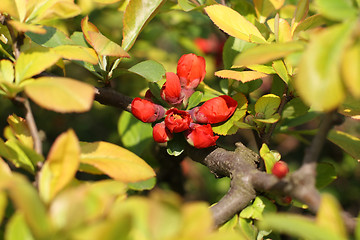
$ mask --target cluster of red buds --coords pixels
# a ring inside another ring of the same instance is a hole
[[[195,88],[202,82],[205,76],[205,58],[193,54],[186,54],[179,59],[177,67],[177,74],[170,72],[166,72],[166,81],[161,89],[161,98],[169,104],[170,108],[168,109],[158,104],[154,103],[152,93],[148,90],[144,99],[138,98],[134,98],[131,105],[131,110],[133,115],[140,120],[147,123],[155,123],[153,127],[153,137],[156,142],[163,143],[172,139],[175,133],[183,133],[188,143],[197,148],[204,148],[214,146],[219,137],[214,135],[211,125],[226,121],[234,112],[237,106],[237,102],[229,96],[224,95],[210,99],[201,105],[189,110],[183,110],[186,106],[191,95],[195,92]]]

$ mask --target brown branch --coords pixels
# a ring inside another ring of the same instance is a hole
[[[131,106],[132,98],[129,97],[117,92],[111,88],[95,88],[95,100],[102,104],[119,108],[129,112],[131,112]]]

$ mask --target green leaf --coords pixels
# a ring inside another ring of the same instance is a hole
[[[250,22],[244,17],[234,10],[229,7],[219,4],[215,4],[205,8],[206,13],[207,13],[212,21],[222,30],[228,34],[232,36],[249,42],[266,43],[265,38],[261,34],[259,30]]]
[[[131,48],[135,41],[138,36],[144,27],[155,15],[159,9],[166,0],[130,0],[130,1],[125,11],[123,19],[123,35],[122,46],[127,52]]]
[[[233,99],[237,101],[238,105],[232,117],[231,117],[225,122],[221,124],[215,125],[212,126],[213,132],[220,135],[231,135],[236,133],[238,129],[238,127],[233,123],[238,122],[244,118],[246,114],[248,103],[248,102],[244,94],[240,93],[237,93],[237,94],[233,96]]]
[[[35,169],[36,163],[39,159],[40,158],[35,158],[25,152],[26,150],[25,151],[26,146],[22,145],[20,142],[15,139],[9,139],[5,144],[7,147],[7,152],[2,152],[4,157],[14,163],[16,167],[18,167],[22,168],[31,173],[35,173]],[[32,155],[36,155],[36,153],[30,149],[27,150],[34,152],[33,153]],[[0,144],[2,144],[2,140],[0,140]],[[2,148],[0,145],[0,149]]]
[[[135,73],[143,77],[147,80],[151,82],[156,82],[162,79],[166,72],[164,66],[159,63],[155,61],[151,60],[146,60],[135,65],[128,69],[128,71]]]
[[[255,104],[255,112],[264,114],[264,118],[263,119],[271,118],[273,114],[275,114],[280,104],[281,100],[279,96],[272,94],[266,94],[268,95],[264,95],[257,100]]]
[[[280,153],[274,150],[270,150],[266,144],[264,142],[259,152],[261,157],[264,161],[265,164],[266,172],[270,174],[272,173],[272,169],[275,163],[281,159],[281,157]]]
[[[274,123],[279,121],[281,117],[278,113],[276,113],[270,116],[271,117],[263,118],[256,118],[252,119],[256,122],[269,123]]]
[[[340,205],[336,199],[336,198],[329,194],[323,194],[321,200],[320,206],[317,213],[316,220],[317,225],[326,229],[335,236],[337,236],[340,238],[344,239],[348,239],[347,236],[347,232],[342,215],[341,210],[342,212]]]
[[[178,3],[182,10],[184,10],[186,12],[193,10],[197,7],[194,3],[188,0],[178,0]]]
[[[339,113],[340,113],[346,116],[349,116],[355,119],[359,119],[360,117],[360,108],[359,101],[360,100],[356,99],[350,95],[347,95],[345,100],[339,108]]]
[[[167,142],[167,153],[170,155],[175,156],[179,156],[184,151],[185,147],[185,142],[183,136],[178,134],[179,135],[175,135],[173,139]]]
[[[36,103],[42,107],[51,110],[64,113],[67,112],[83,112],[87,111],[91,108],[93,101],[95,92],[94,91],[94,87],[88,84],[68,78],[54,77],[42,77],[30,82],[25,85],[25,91],[28,96]]]
[[[265,229],[272,229],[273,231],[283,233],[294,237],[311,240],[345,240],[345,239],[333,234],[332,232],[329,232],[327,228],[321,227],[316,225],[314,221],[306,217],[295,214],[281,213],[272,213],[264,216],[263,220],[259,224],[260,228]]]
[[[16,212],[10,219],[6,226],[5,235],[5,239],[10,240],[26,239],[27,240],[35,240],[35,238],[33,237],[29,228],[27,225],[23,215],[20,212]]]
[[[263,23],[264,23],[266,19],[271,13],[277,9],[281,8],[285,1],[283,0],[254,0],[254,2],[255,10],[260,22]]]
[[[46,34],[38,34],[31,32],[26,33],[26,35],[30,37],[32,41],[42,46],[47,47],[55,47],[65,45],[71,45],[74,43],[73,42],[65,33],[58,29],[53,27],[46,26],[42,27],[46,30]]]
[[[22,118],[17,116],[16,114],[11,114],[7,119],[7,121],[10,126],[13,133],[20,142],[31,149],[32,149],[34,144],[33,141],[28,125],[25,119]]]
[[[3,191],[1,191],[0,194],[0,222],[1,224],[3,220],[6,213],[6,208],[8,204],[8,199],[6,193]],[[4,162],[2,159],[0,159],[1,163],[1,167],[4,166],[5,163]],[[3,170],[4,169],[0,170],[3,171]]]
[[[354,6],[351,0],[316,0],[315,2],[317,9],[321,14],[330,19],[335,20],[342,21],[348,19],[350,19],[358,15],[358,12]]]
[[[47,159],[40,172],[39,179],[39,191],[42,198],[45,202],[49,202],[64,188],[73,180],[80,164],[79,159],[80,153],[80,149],[78,140],[73,130],[68,130],[67,132],[60,135],[55,141],[51,148]]]
[[[294,15],[293,19],[292,20],[292,29],[295,29],[299,24],[301,22],[305,19],[308,13],[309,9],[309,0],[301,0],[299,1],[298,1]]]
[[[342,61],[342,72],[343,78],[348,90],[354,97],[359,98],[360,98],[360,67],[359,69],[360,63],[360,41],[358,41],[358,42],[346,50]]]
[[[360,143],[360,139],[347,133],[340,131],[335,130],[331,130],[328,135],[327,138],[332,142],[337,145],[350,155],[356,160],[360,160],[360,147],[359,149]]]
[[[258,229],[254,226],[253,220],[249,219],[239,218],[239,226],[241,233],[245,236],[244,239],[256,239],[258,233]]]
[[[247,207],[240,212],[240,217],[250,219],[262,220],[263,218],[263,214],[271,213],[276,212],[276,207],[274,203],[272,202],[267,198],[263,196],[257,196],[254,200],[252,204]]]
[[[289,83],[290,79],[288,72],[284,63],[283,60],[276,60],[278,61],[274,61],[272,65],[273,68],[282,80],[287,84]]]
[[[129,189],[140,191],[146,190],[150,190],[153,189],[156,183],[156,178],[154,177],[147,180],[142,181],[133,183],[128,183],[128,185],[127,185]]]
[[[326,19],[322,16],[319,14],[315,14],[315,15],[308,17],[303,21],[298,24],[293,32],[293,35],[295,35],[302,31],[306,31],[320,26],[326,23]]]
[[[53,65],[59,60],[60,56],[48,49],[41,50],[43,51],[23,52],[21,53],[18,58],[15,65],[15,80],[18,84],[23,80],[30,78],[44,71]]]
[[[188,103],[187,110],[191,109],[195,107],[201,102],[203,97],[203,93],[199,91],[195,91],[190,97],[188,101]]]
[[[99,32],[88,31],[89,36],[89,40],[92,46],[99,55],[104,56],[109,56],[124,57],[129,58],[130,56],[121,46],[107,38]]]
[[[317,164],[316,184],[316,188],[320,189],[323,188],[335,180],[337,177],[335,168],[332,164],[324,162],[321,162]]]
[[[283,111],[282,112],[282,118],[285,119],[293,119],[307,113],[309,109],[309,107],[304,104],[299,97],[298,97],[289,101],[285,106]]]
[[[124,148],[118,146],[110,143],[104,142],[99,142],[89,143],[81,142],[81,153],[80,162],[84,164],[91,165],[112,178],[126,183],[132,182],[136,182],[146,180],[151,178],[155,176],[154,170],[143,160],[133,153]]]
[[[222,54],[224,64],[224,68],[227,69],[231,68],[231,67],[236,56],[240,53],[256,45],[255,43],[250,43],[246,41],[236,38],[230,36],[226,41],[223,50],[223,56]],[[257,69],[252,69],[255,70]]]
[[[136,154],[136,155],[140,156],[149,145],[149,144],[153,142],[152,137],[152,128],[150,124],[141,122],[137,119],[130,113],[124,111],[121,115],[118,122],[118,131],[122,142],[125,147]]]
[[[354,27],[354,22],[346,22],[328,28],[313,37],[302,57],[299,67],[297,78],[295,78],[295,86],[305,103],[311,106],[316,110],[329,111],[339,106],[345,98],[345,94],[343,84],[341,80],[341,75],[340,68],[341,60],[340,56],[342,55],[349,40],[349,37]]]
[[[0,84],[1,82],[5,82],[11,84],[12,84],[14,80],[14,68],[12,62],[8,60],[4,59],[0,60]]]
[[[285,43],[276,43],[259,45],[255,47],[251,48],[237,56],[234,61],[233,67],[239,67],[251,65],[256,64],[264,64],[269,62],[275,60],[282,58],[289,55],[291,53],[301,51],[304,49],[304,44],[300,42],[287,42]]]
[[[96,64],[98,63],[98,57],[95,51],[91,48],[84,47],[80,46],[70,45],[62,45],[54,48],[52,50],[63,58],[70,60],[75,60],[87,62],[95,65]]]

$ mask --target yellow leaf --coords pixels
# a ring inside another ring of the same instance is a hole
[[[354,97],[359,98],[360,98],[360,42],[358,42],[358,43],[346,50],[343,58],[342,65],[342,72],[345,84]]]
[[[148,179],[155,176],[155,173],[151,167],[143,160],[133,153],[124,148],[118,146],[110,143],[104,142],[96,142],[92,143],[81,143],[81,156],[80,161],[81,163],[90,165],[98,169],[109,176],[115,179],[126,183],[131,182],[136,182]]]
[[[289,24],[285,19],[279,18],[279,42],[289,42],[293,39],[292,38],[291,28]],[[273,33],[275,33],[275,20],[274,18],[267,20],[267,23]]]
[[[329,194],[323,194],[322,197],[321,203],[316,217],[316,221],[317,225],[325,228],[330,232],[331,232],[336,236],[340,237],[344,239],[347,239],[347,234],[343,219],[341,213],[341,209],[339,204],[335,198]]]
[[[95,50],[99,55],[111,56],[124,57],[129,58],[130,56],[122,47],[109,39],[103,35],[99,32],[88,32],[90,38],[91,44]]]
[[[0,8],[0,12],[4,12],[7,13],[15,19],[19,20],[20,22],[24,22],[26,14],[26,10],[27,2],[26,0],[1,0]]]
[[[77,60],[81,61],[88,62],[94,65],[98,63],[98,58],[96,53],[93,49],[80,46],[70,45],[62,45],[56,47],[52,49],[54,52],[58,54],[62,57],[66,59],[73,60]]]
[[[7,119],[7,121],[10,126],[12,131],[16,137],[23,144],[31,149],[33,148],[33,140],[28,126],[25,119],[22,118],[17,116],[18,115],[12,114],[14,115],[10,115]]]
[[[51,110],[59,112],[83,112],[88,111],[91,107],[93,102],[94,94],[94,90],[93,86],[87,84],[73,79],[68,78],[52,77],[41,77],[25,85],[25,91],[28,96],[36,103],[42,107]]]
[[[41,4],[38,3],[29,17],[29,19],[33,19],[32,22],[37,23],[41,23],[41,21],[47,20],[62,19],[74,17],[81,13],[81,9],[74,2],[74,0],[42,0],[43,3]]]
[[[21,32],[31,32],[39,34],[45,34],[46,32],[46,28],[45,30],[42,26],[38,25],[31,24],[19,22],[19,21],[12,20],[8,22],[18,31]]]
[[[11,61],[3,59],[4,60],[0,60],[0,82],[6,82],[12,84],[14,80],[14,69],[13,64]]]
[[[243,83],[258,79],[267,76],[267,74],[255,71],[240,71],[242,72],[231,70],[221,70],[216,72],[215,71],[215,75],[222,78],[226,78],[233,79],[243,82]]]
[[[89,34],[89,32],[99,32],[99,31],[95,25],[88,21],[88,16],[87,16],[82,19],[81,24],[82,31],[87,42],[91,45],[92,45],[91,40]]]
[[[256,13],[258,15],[260,23],[264,23],[267,17],[274,11],[280,8],[281,8],[285,1],[286,0],[253,0],[254,4]]]
[[[38,74],[55,64],[59,60],[60,56],[53,52],[48,49],[43,49],[42,51],[22,52],[19,56],[16,62],[15,67],[15,79],[18,84],[23,80],[30,78],[33,76]]]
[[[234,37],[250,42],[251,40],[251,35],[256,36],[252,40],[261,43],[266,43],[265,39],[256,27],[244,17],[234,10],[230,8],[223,5],[215,4],[205,8],[206,13],[207,13],[212,21],[222,30],[228,34]]]
[[[39,179],[39,188],[40,194],[44,201],[48,202],[52,200],[54,196],[62,190],[67,185],[73,180],[79,165],[80,148],[78,140],[73,130],[69,130],[58,137],[54,143],[51,148],[47,159],[40,172]]]

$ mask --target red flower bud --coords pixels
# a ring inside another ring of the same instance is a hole
[[[189,129],[185,132],[185,136],[188,142],[188,143],[196,148],[205,148],[216,145],[216,140],[220,137],[218,136],[214,136],[214,134],[210,125],[209,124],[205,125],[195,124],[191,124]]]
[[[205,102],[202,106],[195,108],[191,110],[191,115],[194,121],[200,123],[208,123],[213,124],[225,121],[234,113],[238,104],[237,101],[226,95],[221,95],[223,96],[216,97],[209,100]]]
[[[184,131],[188,129],[191,122],[192,121],[189,113],[185,111],[179,110],[175,108],[171,108],[166,112],[165,123],[166,127],[170,130],[171,133],[176,133]]]
[[[274,165],[272,169],[272,171],[273,175],[274,175],[278,178],[280,179],[286,176],[289,171],[289,169],[287,163],[283,161],[277,161]]]
[[[171,72],[167,72],[166,75],[166,81],[163,86],[161,90],[161,97],[170,104],[175,105],[179,104],[182,102],[183,98],[181,95],[181,87],[179,78],[176,74]]]
[[[138,98],[134,98],[131,104],[131,111],[134,116],[138,119],[144,122],[150,123],[155,121],[164,117],[165,113],[165,109],[161,106],[156,104],[148,100],[144,99]]]
[[[166,128],[164,120],[163,122],[157,123],[153,128],[153,137],[155,141],[159,143],[163,143],[168,141],[172,139],[173,136],[171,132]]]
[[[178,62],[177,69],[177,75],[179,76],[180,80],[181,86],[185,88],[196,88],[204,78],[206,73],[205,66],[205,60],[204,58],[200,56],[196,56],[195,54],[186,54],[181,57]]]

